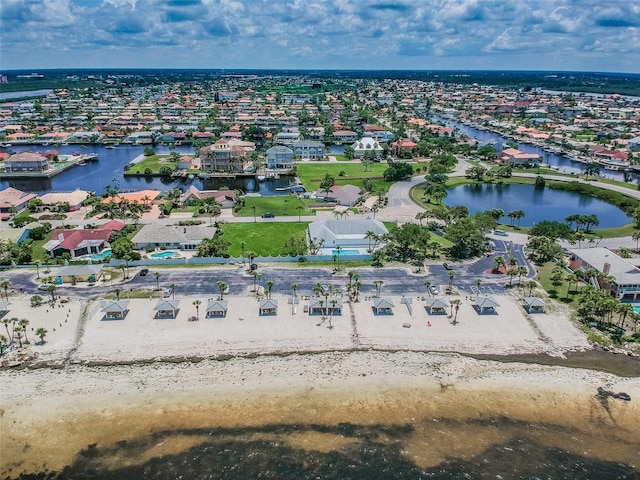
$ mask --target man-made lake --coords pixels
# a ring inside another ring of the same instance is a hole
[[[448,189],[444,203],[450,206],[463,205],[468,208],[470,214],[495,208],[504,210],[506,216],[500,219],[501,223],[509,223],[510,219],[506,215],[511,211],[523,210],[526,216],[520,220],[520,226],[531,226],[543,220],[552,220],[564,222],[566,217],[573,214],[596,214],[600,222],[598,228],[608,228],[617,227],[628,223],[632,220],[618,207],[598,199],[577,193],[547,188],[537,188],[533,185],[517,184],[471,184]]]

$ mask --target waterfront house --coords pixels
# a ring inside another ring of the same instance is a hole
[[[356,142],[359,136],[354,132],[349,130],[336,130],[333,134],[333,138],[335,142],[339,144],[343,143],[346,144],[350,144]]]
[[[18,212],[27,206],[29,202],[37,197],[37,195],[32,193],[27,193],[12,187],[8,187],[0,191],[0,218],[8,216],[13,212]]]
[[[355,143],[352,146],[354,153],[354,158],[358,159],[362,159],[366,156],[371,156],[371,159],[380,160],[382,156],[384,150],[380,143],[376,140],[371,137],[363,137]]]
[[[36,174],[39,173],[47,173],[50,169],[49,162],[45,156],[37,152],[22,152],[10,156],[5,161],[5,172],[10,173],[25,173],[27,172]]]
[[[378,235],[384,235],[389,232],[382,222],[374,219],[352,219],[348,221],[340,220],[323,220],[310,223],[307,230],[308,239],[317,244],[322,243],[323,247],[330,248],[342,247],[351,248],[361,248],[366,249],[370,248],[370,241],[368,232]]]
[[[356,205],[361,200],[361,188],[354,185],[346,185],[342,186],[333,186],[329,195],[329,200],[325,199],[327,201],[331,201],[336,203],[341,206],[351,207]]]
[[[297,142],[292,145],[294,155],[299,158],[304,159],[320,159],[325,157],[326,151],[324,144],[318,141],[306,140],[302,140]]]
[[[236,192],[231,190],[198,190],[195,186],[191,185],[182,195],[180,198],[180,204],[188,206],[191,205],[195,205],[200,202],[204,202],[210,199],[215,199],[217,203],[221,205],[221,208],[231,208],[235,205],[236,199]]]
[[[267,168],[272,169],[291,169],[293,166],[293,159],[294,153],[292,149],[283,145],[277,145],[270,148],[266,151],[267,161]]]
[[[38,197],[42,204],[37,207],[38,211],[58,211],[60,204],[68,204],[71,211],[76,211],[80,209],[88,197],[89,196],[89,192],[78,189],[71,192],[55,192],[47,193]]]
[[[401,139],[391,143],[392,154],[398,157],[407,158],[413,155],[417,148],[417,144],[414,142],[407,139]]]
[[[501,152],[500,157],[501,163],[506,163],[512,166],[516,167],[521,166],[534,168],[540,165],[541,159],[540,155],[536,154],[531,154],[525,153],[517,149],[511,148],[507,148]]]
[[[282,132],[276,133],[276,143],[283,145],[291,146],[300,141],[301,141],[300,131],[299,133],[298,127],[285,127]]]
[[[231,147],[226,140],[220,139],[213,144],[205,147],[200,150],[201,166],[201,170],[209,172],[219,171],[226,172],[241,172],[243,168],[242,166],[242,162],[237,156],[233,155]]]

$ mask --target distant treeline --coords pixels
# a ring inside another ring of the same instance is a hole
[[[40,79],[18,78],[17,75],[32,73],[29,71],[3,71],[9,77],[9,83],[0,85],[0,92],[22,91],[51,88],[106,87],[105,81],[109,75],[116,86],[140,86],[171,83],[207,82],[226,76],[255,76],[258,84],[265,82],[265,76],[278,77],[286,83],[286,77],[306,76],[313,82],[332,84],[332,82],[368,79],[386,79],[390,78],[441,82],[445,83],[495,85],[507,88],[522,89],[526,90],[534,88],[607,94],[619,94],[640,96],[640,74],[620,73],[542,71],[470,71],[438,70],[427,71],[413,70],[279,70],[217,69],[207,70],[189,69],[181,70],[159,69],[63,69],[59,70],[38,70],[45,77]]]

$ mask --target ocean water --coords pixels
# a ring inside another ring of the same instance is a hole
[[[640,479],[640,451],[637,432],[620,433],[619,427],[606,420],[608,410],[622,407],[595,401],[587,408],[587,419],[566,404],[568,424],[517,419],[522,413],[510,412],[508,402],[504,406],[504,415],[485,416],[487,412],[478,412],[474,401],[457,401],[449,416],[420,415],[424,402],[407,405],[401,394],[391,402],[388,396],[384,404],[359,402],[319,415],[315,409],[327,407],[303,401],[298,406],[292,398],[288,407],[278,404],[279,417],[300,418],[308,408],[310,417],[318,422],[273,421],[273,404],[266,402],[264,408],[251,411],[229,407],[229,418],[225,417],[225,405],[208,412],[197,409],[161,413],[140,411],[118,419],[111,416],[102,420],[107,431],[119,423],[122,439],[109,442],[100,439],[99,425],[94,425],[95,437],[75,454],[73,462],[56,472],[45,468],[9,478],[32,479],[323,479],[629,479]],[[342,418],[353,416],[354,422],[325,422],[329,418]],[[154,416],[157,424],[147,432],[145,422]],[[265,422],[237,422],[242,419],[264,418]],[[472,416],[466,416],[459,408],[466,408]],[[438,407],[435,412],[446,414],[446,410]],[[196,426],[219,423],[225,426]],[[160,428],[172,424],[179,427]]]

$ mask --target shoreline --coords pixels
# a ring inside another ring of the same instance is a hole
[[[276,425],[338,425],[346,423],[363,426],[377,424],[406,425],[425,421],[474,422],[503,418],[515,423],[557,426],[571,430],[572,435],[594,441],[594,429],[604,428],[622,445],[640,445],[640,382],[590,370],[478,360],[452,353],[332,352],[281,357],[234,358],[225,361],[209,360],[193,363],[104,366],[69,365],[62,369],[1,370],[0,380],[10,387],[3,393],[0,420],[4,457],[0,472],[4,476],[46,469],[56,472],[77,460],[81,451],[92,444],[104,450],[123,441],[153,437],[154,432],[175,432],[192,429],[267,428]],[[594,449],[594,457],[612,459],[640,468],[627,447],[618,451]],[[418,463],[436,465],[449,451],[419,453],[421,446],[414,444]],[[632,401],[608,400],[606,406],[596,395],[598,387],[629,394]],[[480,453],[480,445],[466,444],[467,452],[453,448],[461,456]],[[170,447],[180,452],[194,439]],[[477,435],[486,436],[485,427]],[[564,445],[570,451],[579,450]]]

